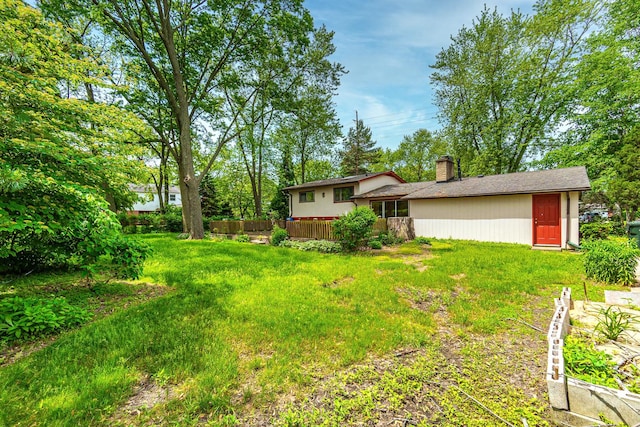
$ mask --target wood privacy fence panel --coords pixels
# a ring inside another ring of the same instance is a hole
[[[228,220],[224,221],[210,221],[210,231],[215,233],[226,234],[237,234],[241,232],[264,232],[262,231],[270,232],[273,228],[274,224],[279,226],[281,228],[285,228],[285,221],[257,220]]]
[[[299,238],[336,240],[332,228],[332,221],[314,220],[302,220],[298,221],[288,221],[286,224],[286,229],[290,237]],[[374,235],[387,231],[387,220],[383,218],[379,218],[374,225],[373,230]]]
[[[382,232],[387,232],[388,229],[387,224],[387,219],[385,218],[378,218],[373,228],[373,234],[376,235]]]
[[[237,234],[243,232],[270,232],[274,225],[287,230],[290,237],[297,238],[335,240],[332,229],[332,221],[316,220],[286,221],[256,220],[232,220],[228,221],[210,221],[210,231],[215,233],[226,234]],[[373,232],[374,235],[387,231],[387,220],[383,218],[379,218],[374,225]]]
[[[286,224],[286,229],[290,237],[297,238],[319,239],[330,240],[335,240],[332,230],[332,221],[310,220],[308,221],[302,220],[300,221],[288,221]]]

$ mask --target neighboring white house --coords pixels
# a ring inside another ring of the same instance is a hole
[[[498,175],[455,178],[452,158],[446,156],[438,160],[436,171],[436,181],[413,183],[402,183],[401,178],[394,174],[398,182],[379,186],[354,193],[349,199],[352,203],[342,210],[346,212],[355,206],[368,205],[381,217],[412,217],[416,236],[527,244],[536,247],[569,247],[569,242],[579,244],[578,202],[581,192],[590,189],[590,184],[584,167],[579,167]],[[315,198],[313,202],[296,203],[302,192],[330,192],[335,186],[327,185],[327,181],[318,181],[288,188],[292,201],[292,216],[300,218],[314,218],[313,212],[326,213],[333,207],[331,199]],[[371,181],[375,186],[382,181]],[[318,214],[318,218],[331,215]]]
[[[145,185],[139,185],[131,184],[129,189],[138,195],[138,199],[139,201],[134,204],[132,210],[128,213],[137,214],[155,212],[160,209],[160,204],[158,194],[155,186],[151,184]],[[177,186],[169,186],[169,195],[168,199],[165,203],[176,206],[181,207],[181,199],[180,188]]]

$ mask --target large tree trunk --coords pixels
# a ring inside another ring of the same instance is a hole
[[[179,165],[180,183],[183,211],[183,220],[188,228],[189,238],[198,240],[204,238],[204,231],[201,206],[199,195],[199,181],[195,174],[191,144],[190,124],[191,123],[187,108],[183,108],[180,112],[180,160]]]

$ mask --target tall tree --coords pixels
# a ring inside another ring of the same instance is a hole
[[[571,84],[575,77],[575,65],[585,38],[597,17],[599,6],[598,0],[539,0],[534,6],[534,15],[529,18],[514,10],[506,17],[494,10],[484,9],[469,28],[463,27],[452,39],[452,44],[437,55],[430,81],[436,86],[436,102],[447,139],[451,141],[456,155],[463,158],[466,168],[473,173],[502,173],[519,171],[533,156],[547,151],[549,139],[572,104],[573,96]]]
[[[405,135],[397,150],[386,150],[380,158],[384,161],[378,165],[377,170],[392,170],[396,172],[408,182],[417,182],[435,179],[435,163],[438,158],[448,152],[448,148],[444,140],[434,135],[426,129],[419,129],[411,135]]]
[[[288,41],[305,39],[312,26],[311,17],[298,1],[270,0],[225,0],[206,2],[191,0],[153,2],[146,0],[78,0],[74,1],[46,0],[54,6],[81,15],[89,14],[97,19],[103,31],[115,40],[114,45],[127,61],[136,64],[141,79],[154,83],[166,101],[178,136],[174,150],[174,155],[178,168],[186,224],[191,238],[200,239],[204,234],[198,189],[202,178],[208,171],[225,143],[233,136],[228,133],[235,117],[221,117],[221,88],[235,83],[223,78],[224,70],[239,68],[250,62],[254,52],[270,48],[278,49],[269,37],[274,27],[289,37]],[[194,166],[194,137],[199,129],[195,125],[200,120],[218,129],[209,160],[198,175]]]
[[[379,160],[380,154],[380,150],[376,146],[376,141],[372,140],[372,134],[370,128],[365,126],[362,120],[357,119],[356,115],[355,127],[350,128],[347,136],[344,140],[344,149],[339,153],[341,158],[341,167],[343,175],[357,175],[366,173],[372,170],[375,163]]]
[[[98,255],[117,238],[120,228],[106,202],[107,194],[114,195],[124,205],[134,202],[127,185],[139,171],[139,162],[135,161],[136,146],[128,143],[144,132],[144,127],[136,117],[117,107],[61,95],[60,87],[75,91],[85,85],[101,85],[104,81],[104,69],[86,59],[91,56],[70,54],[87,48],[69,40],[61,28],[44,20],[39,11],[15,0],[2,0],[0,4],[0,95],[0,153],[0,271],[10,267],[16,270],[35,268],[67,263],[74,257],[82,261]]]
[[[567,119],[568,129],[558,139],[557,147],[543,159],[544,166],[571,166],[577,164],[586,164],[593,190],[589,196],[595,199],[604,199],[618,204],[631,213],[634,202],[632,186],[640,187],[638,179],[628,168],[637,161],[634,155],[637,146],[638,132],[640,128],[640,44],[640,3],[630,0],[606,1],[599,28],[590,35],[585,54],[577,67],[578,76],[573,85],[576,95],[576,106]]]

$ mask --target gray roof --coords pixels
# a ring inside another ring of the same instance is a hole
[[[524,172],[485,176],[465,177],[461,180],[454,180],[439,183],[435,181],[389,185],[352,197],[355,198],[370,199],[383,198],[423,199],[473,197],[478,196],[522,194],[570,191],[583,191],[591,189],[586,170],[583,166],[550,170]]]
[[[461,181],[455,180],[442,183],[430,182],[422,188],[403,197],[403,199],[420,199],[451,198],[498,195],[541,193],[569,191],[583,191],[591,189],[590,183],[584,166],[560,169],[523,172],[506,174],[463,178]]]
[[[329,186],[334,186],[353,183],[359,182],[368,179],[383,175],[395,176],[400,181],[405,181],[392,171],[388,171],[386,172],[370,173],[339,178],[336,178],[309,182],[284,188],[284,190],[293,190]]]

